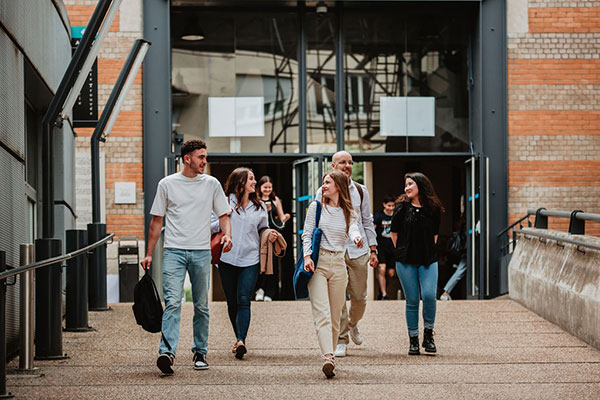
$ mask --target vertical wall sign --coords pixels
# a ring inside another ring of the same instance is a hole
[[[96,59],[82,88],[79,96],[73,108],[73,127],[95,127],[98,119],[98,74],[97,59]],[[71,29],[72,43],[72,52],[74,53],[84,33],[85,27],[79,26],[73,26]]]

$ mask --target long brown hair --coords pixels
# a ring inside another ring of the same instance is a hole
[[[249,173],[254,172],[250,169],[245,167],[240,167],[232,171],[227,179],[225,186],[225,192],[228,197],[232,193],[236,196],[237,204],[234,210],[239,214],[238,209],[242,206],[241,201],[243,197],[246,183],[248,182]],[[257,210],[262,208],[261,202],[257,197],[255,192],[253,193],[249,193],[249,199],[255,206]]]
[[[336,170],[332,170],[324,175],[323,179],[328,176],[330,176],[337,188],[339,193],[339,205],[342,209],[345,218],[346,226],[346,235],[349,230],[350,221],[352,214],[354,211],[351,200],[349,189],[349,183],[348,176],[344,173],[340,171]],[[330,200],[324,196],[322,197],[323,205],[325,206],[329,204]]]
[[[405,174],[404,181],[409,178],[415,182],[418,188],[419,194],[419,200],[425,212],[432,214],[437,211],[441,213],[445,212],[443,205],[439,199],[429,178],[421,172],[412,172]],[[410,200],[406,194],[401,194],[398,199],[398,202],[409,202]]]

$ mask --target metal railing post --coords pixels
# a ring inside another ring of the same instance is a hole
[[[107,249],[105,243],[92,251],[88,260],[88,270],[89,274],[88,279],[88,305],[90,311],[106,311],[111,309],[107,305],[107,292],[106,257]],[[87,225],[88,231],[88,239],[89,243],[93,243],[105,237],[106,235],[106,224],[100,223],[91,223]]]
[[[20,338],[19,361],[19,370],[26,371],[33,371],[34,342],[34,271],[30,270],[22,273],[20,276]],[[35,249],[33,244],[20,244],[20,265],[22,266],[30,264],[34,262],[34,251]]]
[[[65,331],[85,332],[92,330],[88,325],[88,258],[86,254],[82,254],[67,261],[66,294],[66,316]],[[66,230],[66,252],[72,252],[81,249],[88,245],[88,234],[87,230]]]
[[[6,398],[15,397],[10,393],[6,393],[6,327],[5,323],[6,289],[6,279],[3,279],[0,283],[0,398]],[[0,273],[6,270],[6,254],[4,251],[0,251]]]
[[[62,265],[58,262],[39,269],[35,272],[35,305],[35,359],[42,360],[54,360],[67,358],[62,351]],[[35,245],[36,260],[40,261],[60,256],[62,249],[61,241],[56,239],[37,239]]]

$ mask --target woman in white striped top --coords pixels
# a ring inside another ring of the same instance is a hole
[[[311,247],[317,206],[316,201],[310,204],[305,221],[302,237],[306,271],[315,271],[308,284],[308,287],[315,327],[324,363],[322,369],[327,378],[333,377],[335,365],[334,350],[337,344],[342,307],[345,301],[345,295],[348,278],[344,257],[345,243],[346,237],[350,237],[359,249],[364,244],[358,228],[357,218],[352,207],[348,185],[348,178],[342,171],[331,171],[324,176],[322,189],[323,197],[323,203],[319,226],[323,232],[319,252],[318,265],[316,269],[311,257],[313,251]]]

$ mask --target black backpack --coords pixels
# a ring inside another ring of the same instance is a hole
[[[137,324],[142,326],[144,330],[154,333],[161,332],[163,309],[155,284],[148,269],[145,274],[136,284],[134,290],[134,303],[132,307],[136,320]]]

